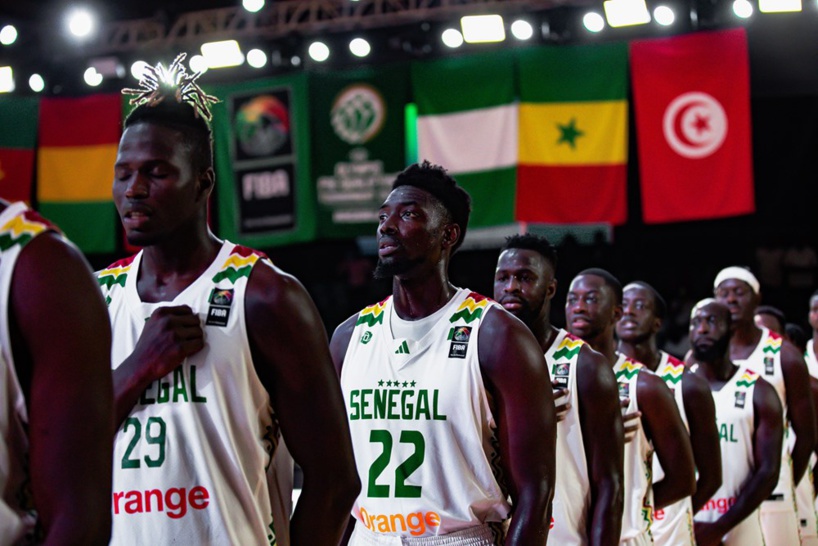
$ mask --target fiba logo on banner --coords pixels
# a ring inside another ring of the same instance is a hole
[[[728,129],[728,120],[724,109],[717,99],[706,93],[700,92],[688,92],[680,95],[671,101],[664,113],[663,120],[663,129],[665,138],[668,144],[675,152],[684,157],[692,159],[699,159],[709,156],[718,150],[725,140]]]
[[[373,139],[380,131],[383,126],[386,115],[386,105],[381,95],[373,86],[362,84],[354,84],[342,90],[335,99],[330,114],[330,121],[336,135],[345,142],[351,145],[363,144]]]

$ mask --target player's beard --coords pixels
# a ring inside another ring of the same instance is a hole
[[[395,276],[404,274],[423,261],[422,257],[417,259],[401,261],[396,260],[384,261],[383,259],[379,259],[373,273],[374,279],[381,280],[389,279]]]
[[[728,350],[731,336],[729,332],[708,347],[700,348],[694,343],[692,347],[693,354],[696,360],[703,362],[711,362],[725,356]]]
[[[523,299],[521,308],[517,310],[512,314],[522,321],[529,329],[533,331],[542,311],[545,302],[544,298],[538,302],[531,303]]]

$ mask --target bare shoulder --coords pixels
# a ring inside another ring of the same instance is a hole
[[[506,371],[535,364],[545,368],[543,352],[535,337],[524,323],[500,307],[492,306],[487,311],[482,320],[478,345],[478,353],[481,368],[488,373]]]
[[[665,399],[673,400],[669,389],[663,380],[656,374],[645,367],[640,370],[637,379],[637,386],[639,399],[643,401],[657,401]]]
[[[808,372],[803,355],[800,350],[795,347],[790,341],[783,339],[781,347],[781,359],[782,369],[785,371],[789,371],[796,367],[799,371],[803,370],[806,375]]]
[[[688,368],[685,368],[681,381],[683,395],[686,400],[689,397],[696,400],[700,399],[700,397],[712,397],[711,391],[708,381],[703,377],[695,373]]]
[[[301,304],[310,299],[306,290],[300,282],[292,275],[285,272],[266,260],[260,260],[253,268],[248,281],[246,305],[262,305],[271,308],[271,312],[277,311],[281,313],[292,312],[292,307]]]
[[[357,322],[358,316],[357,312],[337,326],[330,340],[330,350],[335,371],[340,378],[341,371],[346,353],[352,334]]]
[[[755,409],[758,414],[767,416],[771,415],[775,416],[779,420],[783,420],[783,409],[776,391],[774,387],[768,382],[759,376],[755,383],[753,395],[753,401]]]

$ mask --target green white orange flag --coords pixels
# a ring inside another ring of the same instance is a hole
[[[518,63],[520,89],[519,128],[519,160],[517,184],[516,217],[519,221],[550,223],[600,223],[623,224],[627,216],[626,171],[628,148],[627,61],[628,51],[626,43],[600,45],[560,46],[534,48],[520,52]]]
[[[112,198],[113,171],[121,129],[121,96],[117,94],[104,94],[77,98],[45,98],[40,102],[37,192],[40,212],[47,218],[57,224],[84,252],[99,253],[115,251],[117,218]]]
[[[38,98],[8,96],[0,98],[0,196],[9,201],[31,201],[32,193],[38,110]]]
[[[418,110],[418,160],[427,160],[445,167],[471,195],[473,210],[469,226],[480,227],[514,222],[514,200],[517,171],[517,105],[515,101],[514,58],[512,52],[502,51],[464,57],[412,63],[412,87]]]

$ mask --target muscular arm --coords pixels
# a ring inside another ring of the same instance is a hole
[[[814,448],[816,439],[816,425],[809,380],[809,372],[800,352],[787,341],[783,341],[781,349],[781,363],[786,392],[787,412],[787,419],[791,424],[796,436],[796,440],[791,453],[793,477],[794,483],[798,483],[803,476]]]
[[[108,544],[111,528],[111,465],[113,444],[112,393],[110,366],[111,335],[107,311],[90,269],[79,251],[51,233],[36,238],[24,248],[18,260],[11,286],[9,310],[13,352],[17,368],[23,368],[30,381],[28,397],[31,485],[39,520],[46,533],[45,544]]]
[[[536,340],[524,324],[503,310],[491,308],[483,320],[478,346],[481,369],[495,404],[501,453],[508,475],[514,509],[512,521],[507,535],[506,546],[518,546],[532,544],[543,544],[548,534],[555,473],[555,453],[556,425],[552,392],[550,379],[542,351]]]
[[[584,345],[578,358],[577,383],[580,421],[591,492],[587,532],[590,545],[618,545],[621,530],[623,503],[623,427],[616,381],[612,369],[603,356]]]
[[[654,503],[657,508],[662,508],[676,501],[693,494],[695,489],[695,472],[693,454],[689,437],[679,414],[673,395],[661,379],[652,373],[640,372],[637,381],[638,404],[642,414],[642,423],[646,434],[653,444],[656,454],[665,472],[665,478],[653,485]]]
[[[756,382],[753,399],[755,418],[755,431],[753,439],[753,456],[755,463],[755,469],[745,483],[735,502],[725,514],[712,524],[716,527],[719,536],[723,536],[747,517],[766,500],[773,491],[777,483],[780,469],[783,437],[783,423],[782,408],[777,394],[771,385],[760,379]]]
[[[682,377],[681,387],[683,391],[684,408],[687,417],[695,466],[698,473],[695,492],[692,498],[693,512],[698,512],[719,488],[722,482],[720,447],[715,411],[715,406],[709,386],[705,379],[687,371]]]
[[[155,310],[147,321],[132,354],[113,371],[114,403],[114,424],[118,427],[130,413],[136,404],[140,396],[152,382],[165,376],[182,363],[186,357],[195,354],[204,347],[203,331],[198,316],[193,313],[191,307],[184,306],[164,306]]]
[[[296,546],[319,544],[337,544],[347,523],[351,507],[360,487],[354,462],[350,437],[340,387],[332,366],[324,329],[312,300],[298,281],[264,262],[254,267],[249,280],[245,305],[250,346],[257,373],[270,394],[288,448],[304,472],[303,489],[290,523],[291,545]]]

